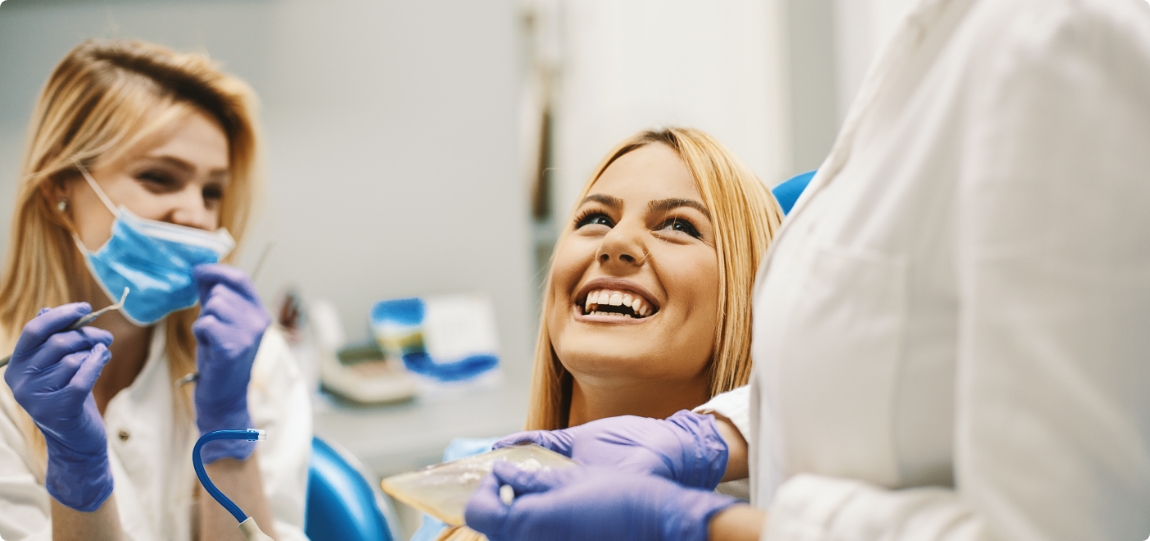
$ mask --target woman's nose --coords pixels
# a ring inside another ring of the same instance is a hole
[[[189,186],[176,195],[173,201],[174,205],[169,213],[168,219],[171,223],[210,231],[215,229],[215,215],[208,207],[201,191],[198,187]]]
[[[643,229],[639,226],[631,226],[623,224],[619,224],[604,236],[597,257],[600,264],[607,265],[639,266],[645,261],[646,251],[642,241]]]

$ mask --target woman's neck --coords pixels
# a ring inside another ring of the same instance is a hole
[[[694,379],[682,381],[663,381],[641,380],[622,381],[617,379],[593,380],[574,378],[572,386],[572,397],[567,426],[575,426],[603,418],[625,415],[664,419],[683,409],[692,409],[706,402],[710,396],[710,381],[705,373]]]
[[[134,325],[120,311],[116,310],[102,315],[90,325],[110,332],[114,339],[109,348],[111,358],[94,385],[92,392],[99,411],[103,414],[109,401],[121,391],[131,385],[142,370],[151,348],[153,326],[142,327]],[[95,311],[112,303],[100,288],[93,285],[87,289],[90,293],[81,301],[88,302]]]

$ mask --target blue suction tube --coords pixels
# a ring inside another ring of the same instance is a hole
[[[204,444],[212,441],[224,439],[255,441],[266,439],[266,434],[263,430],[253,429],[244,429],[242,430],[218,430],[202,435],[196,443],[193,449],[193,465],[198,478],[208,493],[227,510],[231,513],[238,522],[244,522],[248,517],[242,510],[215,486],[209,477],[204,467],[201,455],[201,450]]]

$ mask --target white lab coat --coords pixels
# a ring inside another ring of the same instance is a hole
[[[173,415],[172,392],[162,324],[154,331],[150,354],[136,380],[110,400],[103,417],[109,440],[109,456],[115,485],[114,490],[125,538],[132,541],[190,541],[198,512],[195,497],[210,498],[200,487],[191,463],[191,450],[198,434],[192,418]],[[266,332],[254,363],[249,393],[249,407],[254,425],[267,431],[267,440],[258,443],[257,452],[264,487],[280,541],[307,540],[302,530],[311,436],[310,400],[303,379],[282,335],[273,327]],[[50,497],[43,486],[43,476],[14,421],[14,403],[8,391],[0,401],[0,535],[11,541],[51,540]]]
[[[773,244],[755,289],[751,437],[752,499],[769,512],[764,540],[1143,540],[1150,534],[1150,7],[1145,0],[929,0],[919,2],[870,71],[831,153]]]

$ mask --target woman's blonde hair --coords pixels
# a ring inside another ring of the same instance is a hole
[[[53,71],[40,95],[32,117],[20,175],[11,232],[0,278],[0,351],[11,352],[24,324],[36,316],[41,307],[61,305],[95,295],[84,260],[73,239],[74,226],[66,214],[55,209],[53,189],[79,177],[78,163],[91,171],[118,159],[144,139],[162,132],[174,121],[194,112],[203,112],[218,122],[229,142],[230,182],[221,203],[220,222],[240,242],[257,191],[259,154],[254,92],[242,81],[220,71],[207,57],[197,54],[182,54],[154,44],[127,40],[89,40],[72,49]],[[166,317],[166,350],[173,379],[195,370],[195,341],[190,329],[199,309],[191,308]],[[22,424],[31,446],[43,457],[43,436],[26,415]],[[187,394],[178,395],[177,411],[190,412]],[[3,397],[14,405],[9,388]]]
[[[750,344],[751,338],[751,295],[756,271],[782,221],[783,212],[768,188],[722,144],[701,130],[673,127],[655,131],[644,131],[622,142],[602,160],[576,199],[582,201],[606,169],[623,155],[649,144],[664,144],[675,150],[691,173],[704,204],[711,212],[715,233],[719,275],[719,302],[715,341],[716,346],[709,364],[711,396],[746,385],[751,372]],[[544,293],[526,429],[531,430],[553,430],[567,427],[572,389],[572,375],[565,369],[553,350],[547,319],[551,306],[551,295]],[[455,528],[444,532],[439,538],[454,541],[473,541],[484,537],[466,528]],[[560,237],[572,233],[575,225],[569,220]],[[550,291],[550,272],[543,292]]]

